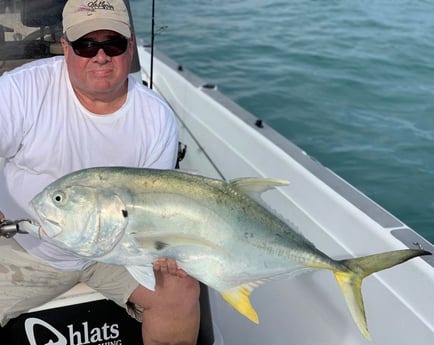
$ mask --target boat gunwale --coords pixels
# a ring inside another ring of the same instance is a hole
[[[335,192],[377,223],[386,231],[410,249],[423,249],[434,253],[434,245],[420,235],[374,201],[353,186],[331,170],[322,164],[314,157],[310,155],[298,146],[250,112],[219,91],[217,86],[207,82],[193,72],[178,64],[166,55],[161,50],[154,49],[154,57],[160,61],[175,72],[179,74],[196,88],[200,88],[202,92],[226,109],[254,130],[270,141]],[[426,256],[421,258],[434,268],[434,256]],[[150,48],[145,46],[144,49],[149,52]]]

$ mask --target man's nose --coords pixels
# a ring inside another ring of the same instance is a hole
[[[97,53],[95,57],[98,61],[105,61],[111,59],[111,57],[105,53],[106,52],[102,49],[104,48],[100,48]]]

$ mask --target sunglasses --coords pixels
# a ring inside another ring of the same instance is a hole
[[[65,36],[65,39],[72,48],[75,54],[81,57],[90,58],[96,56],[99,50],[102,49],[106,55],[111,57],[116,56],[123,54],[126,50],[128,45],[128,39],[122,36],[121,36],[105,41],[101,42],[97,42],[87,39],[83,39],[81,38],[75,41],[71,42]]]

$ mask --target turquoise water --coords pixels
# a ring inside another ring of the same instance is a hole
[[[216,83],[222,92],[273,127],[432,242],[434,240],[434,1],[377,0],[354,1],[272,0],[223,0],[217,1],[179,0],[175,1],[157,1],[156,26],[161,29],[156,39],[156,47],[209,82]],[[144,6],[141,1],[132,2],[136,29],[138,37],[149,37],[151,4]]]

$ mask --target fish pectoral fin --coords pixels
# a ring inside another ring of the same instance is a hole
[[[224,300],[228,303],[239,312],[253,322],[257,324],[259,323],[259,319],[257,314],[251,304],[249,297],[252,291],[252,287],[243,285],[238,287],[234,288],[228,290],[220,291],[220,293]]]
[[[152,291],[155,291],[155,278],[154,271],[152,266],[126,266],[126,268],[133,278],[140,284],[148,289]]]
[[[289,185],[288,181],[276,179],[266,178],[256,178],[250,177],[252,178],[241,178],[235,179],[230,181],[231,186],[236,190],[240,191],[246,194],[255,200],[260,201],[260,197],[262,193],[266,191],[274,188],[278,186],[284,186]]]
[[[135,241],[142,247],[157,251],[163,254],[165,250],[175,247],[182,247],[186,246],[201,247],[210,250],[222,252],[224,251],[221,247],[210,241],[196,236],[192,236],[175,234],[168,234],[148,235],[145,233],[143,234],[138,234],[134,235]]]

